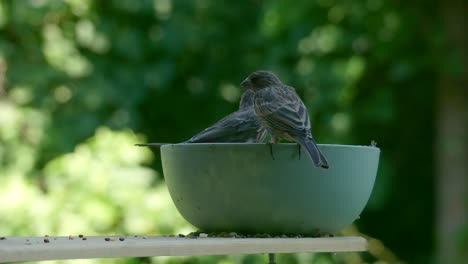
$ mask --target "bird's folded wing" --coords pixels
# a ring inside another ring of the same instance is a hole
[[[209,128],[207,128],[191,138],[188,142],[219,142],[242,141],[241,139],[233,138],[229,137],[235,137],[239,134],[247,136],[249,131],[256,132],[259,127],[259,124],[253,111],[239,111],[231,114],[220,120]]]
[[[257,107],[257,112],[268,124],[271,128],[293,134],[301,133],[309,128],[310,126],[307,110],[301,101],[288,94],[286,96],[279,92],[275,97],[265,98],[260,98],[256,101]]]

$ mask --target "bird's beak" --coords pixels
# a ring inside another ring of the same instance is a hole
[[[247,78],[241,82],[240,86],[243,88],[248,89],[249,87],[250,82],[248,78]]]

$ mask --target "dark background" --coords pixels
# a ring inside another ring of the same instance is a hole
[[[463,0],[434,1],[415,1],[279,0],[215,1],[211,0],[77,1],[32,0],[0,2],[0,197],[4,202],[0,211],[0,232],[4,235],[67,235],[72,232],[92,234],[133,233],[156,235],[195,230],[178,215],[166,193],[158,153],[132,148],[133,143],[146,141],[165,142],[183,141],[237,108],[241,89],[238,84],[251,72],[258,69],[272,70],[287,84],[294,86],[309,108],[315,137],[319,143],[367,145],[375,139],[382,151],[378,176],[371,199],[356,225],[345,230],[344,234],[364,234],[370,238],[370,253],[341,255],[279,256],[284,263],[355,263],[376,261],[418,263],[463,263],[468,253],[467,189],[468,133],[467,48],[466,17],[468,6]],[[249,263],[263,261],[256,256],[221,257],[119,260],[126,263],[216,263],[220,261]]]

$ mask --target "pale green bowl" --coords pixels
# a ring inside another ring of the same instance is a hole
[[[293,234],[336,233],[356,220],[364,208],[371,194],[378,167],[380,149],[368,146],[338,145],[320,145],[321,149],[328,159],[330,165],[330,169],[315,168],[303,150],[299,159],[297,144],[277,144],[273,146],[274,160],[270,154],[269,146],[265,144],[206,143],[204,144],[182,144],[166,145],[161,148],[162,164],[166,182],[172,199],[180,213],[188,222],[205,231],[228,231],[279,234]]]

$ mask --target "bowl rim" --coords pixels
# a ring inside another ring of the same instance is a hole
[[[178,147],[189,147],[187,148],[200,147],[212,146],[221,147],[242,147],[263,146],[269,143],[240,143],[224,142],[202,143],[187,143],[183,142],[181,143],[165,144],[161,146],[161,148]],[[363,145],[339,144],[316,144],[319,146],[327,148],[346,148],[363,149],[376,150],[380,151],[380,148],[375,146]],[[297,143],[275,143],[274,146],[297,146]]]

